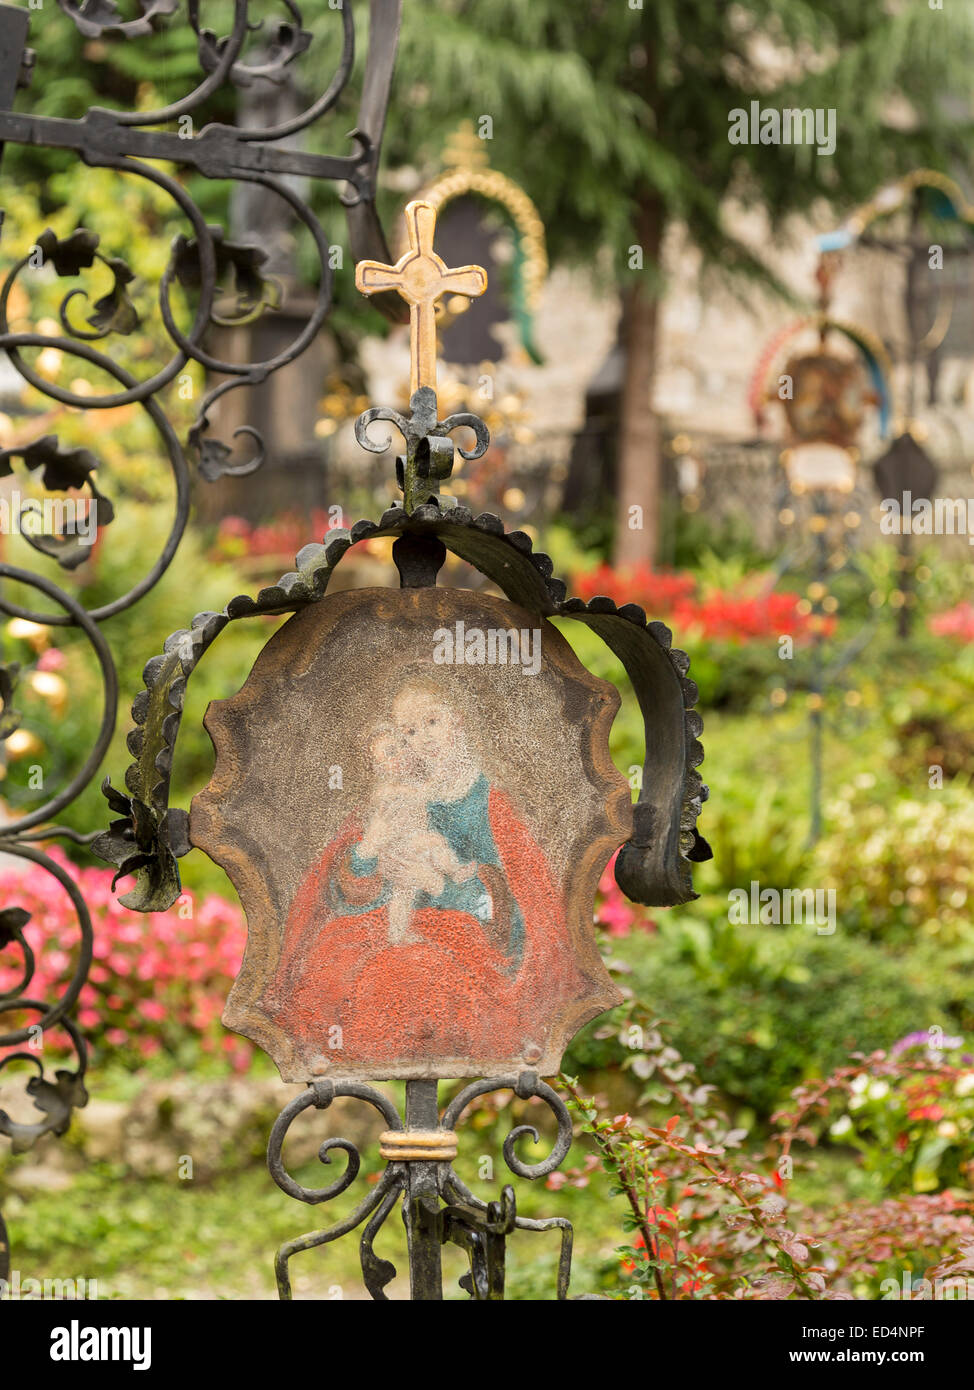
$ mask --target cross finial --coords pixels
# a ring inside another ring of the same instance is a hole
[[[417,200],[409,203],[405,210],[409,249],[393,267],[370,259],[361,261],[356,265],[356,288],[367,295],[394,288],[410,306],[411,371],[411,397],[421,386],[436,389],[436,354],[435,302],[444,294],[451,293],[474,297],[482,295],[488,286],[485,269],[474,265],[451,269],[433,250],[436,211],[432,203]]]

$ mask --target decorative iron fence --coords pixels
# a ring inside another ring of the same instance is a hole
[[[39,845],[59,837],[83,845],[95,838],[57,824],[57,816],[96,778],[115,730],[118,690],[115,664],[103,626],[146,596],[175,559],[190,515],[190,457],[204,480],[252,473],[264,460],[263,440],[249,425],[240,430],[252,443],[250,458],[236,459],[231,446],[209,434],[211,408],[226,392],[261,383],[299,357],[315,339],[330,310],[333,290],[328,239],[308,200],[295,191],[295,178],[339,184],[353,258],[389,256],[375,206],[376,175],[399,30],[401,0],[370,0],[367,54],[352,153],[325,156],[295,147],[293,140],[335,110],[353,71],[358,7],[347,0],[327,12],[341,38],[340,58],[325,87],[304,110],[283,122],[244,129],[212,121],[195,131],[194,120],[220,91],[246,86],[261,78],[277,83],[313,41],[293,0],[282,0],[283,17],[273,30],[254,21],[249,0],[234,0],[231,28],[220,37],[202,26],[199,0],[187,0],[186,20],[196,37],[200,83],[177,100],[155,110],[90,109],[81,120],[14,112],[16,92],[45,76],[27,43],[31,11],[0,5],[0,148],[16,144],[71,151],[87,165],[147,180],[168,195],[190,226],[190,235],[177,237],[158,287],[158,315],[173,350],[167,362],[144,380],[117,363],[110,347],[113,335],[132,331],[134,309],[125,292],[134,275],[125,261],[101,253],[96,236],[81,225],[65,239],[39,227],[33,249],[11,269],[0,292],[0,348],[21,379],[61,406],[100,411],[136,405],[146,412],[173,473],[176,510],[161,552],[128,592],[91,610],[43,575],[0,562],[0,612],[46,626],[74,627],[84,634],[101,669],[102,711],[98,733],[81,769],[41,805],[1,827],[0,851],[40,866],[65,889],[76,913],[79,948],[56,999],[35,997],[31,989],[38,965],[24,932],[30,914],[14,903],[0,909],[0,950],[20,951],[21,979],[0,998],[0,1015],[11,1024],[0,1035],[0,1071],[19,1061],[32,1068],[25,1089],[41,1118],[21,1123],[0,1109],[0,1132],[21,1152],[47,1133],[64,1134],[74,1108],[85,1104],[86,1043],[72,1016],[92,961],[92,916],[70,873]],[[211,181],[227,180],[275,194],[310,235],[318,257],[318,297],[292,342],[267,360],[227,362],[207,351],[207,330],[217,317],[219,286],[231,276],[237,292],[229,320],[245,320],[263,308],[265,252],[258,246],[234,243],[206,219],[186,186],[156,162],[163,161]],[[111,520],[111,505],[95,484],[98,456],[89,450],[65,448],[50,434],[0,454],[7,473],[14,457],[49,490],[76,489],[86,495],[101,526]],[[151,36],[156,21],[176,10],[176,0],[143,0],[139,17],[123,21],[111,3],[57,1],[85,38],[135,40]],[[24,289],[25,270],[49,266],[66,284],[59,315],[62,333],[12,331],[11,295]],[[186,440],[179,439],[157,398],[191,362],[224,379],[205,393]],[[117,390],[86,395],[51,381],[38,370],[32,351],[54,348],[113,377]],[[113,274],[114,286],[82,328],[72,322],[68,305],[84,291],[78,279],[98,262]],[[24,537],[69,571],[85,557],[77,537],[56,530]],[[67,1031],[75,1060],[49,1077],[42,1059],[42,1037],[55,1026]],[[6,740],[15,730],[16,667],[0,665],[0,735]],[[11,586],[25,586],[55,605],[53,613],[26,606],[10,597]],[[171,299],[177,285],[194,306],[189,331],[180,329]],[[11,1264],[6,1230],[0,1217],[0,1278],[6,1278]],[[397,297],[385,295],[384,311],[400,317]],[[263,46],[254,58],[254,32],[263,34]]]

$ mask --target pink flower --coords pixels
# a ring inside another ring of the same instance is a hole
[[[606,929],[610,937],[625,937],[634,929],[652,929],[653,923],[644,917],[642,909],[634,906],[622,893],[614,877],[614,866],[617,855],[613,855],[599,882],[596,921]]]
[[[242,956],[246,933],[240,909],[216,895],[194,903],[194,919],[181,918],[176,910],[143,918],[120,905],[111,890],[111,870],[75,867],[59,847],[48,847],[49,856],[78,883],[91,912],[95,961],[79,995],[78,1019],[101,1062],[110,1052],[129,1065],[138,1066],[147,1056],[185,1044],[187,1034],[200,1049],[211,1052],[217,1040],[234,1071],[246,1071],[254,1054],[249,1045],[225,1034],[219,1021],[228,992]],[[36,955],[36,969],[30,992],[42,998],[58,996],[75,963],[81,935],[77,917],[66,892],[39,866],[17,874],[0,874],[0,888],[8,905],[24,907],[30,914],[24,935]],[[0,994],[20,983],[22,964],[14,945],[0,954]],[[52,1031],[46,1045],[56,1051],[63,1040]]]
[[[929,628],[935,635],[952,637],[967,643],[974,642],[974,604],[969,601],[961,601],[951,609],[929,618]]]

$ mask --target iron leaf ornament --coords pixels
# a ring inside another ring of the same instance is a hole
[[[277,280],[261,275],[261,268],[267,260],[267,252],[259,247],[226,240],[222,227],[215,225],[207,228],[215,253],[217,282],[231,281],[235,298],[235,311],[232,315],[220,316],[211,312],[212,322],[229,326],[246,323],[259,316],[265,308],[276,308],[280,305],[281,289]],[[196,239],[178,236],[173,243],[173,263],[177,280],[184,288],[198,291],[202,283],[199,245]]]
[[[85,448],[62,448],[56,435],[50,434],[25,445],[0,450],[0,478],[13,474],[12,459],[19,457],[30,473],[39,472],[42,485],[49,491],[56,492],[87,490],[89,505],[98,529],[114,519],[114,508],[109,498],[96,486],[93,476],[99,466],[95,455]],[[32,547],[54,559],[65,569],[73,570],[90,557],[94,537],[88,528],[82,536],[76,522],[69,521],[66,512],[62,531],[46,532],[25,523],[27,519],[38,514],[38,504],[29,498],[21,508],[18,523],[21,533]]]
[[[81,269],[90,268],[94,263],[99,241],[98,235],[80,227],[65,238],[58,238],[51,228],[47,228],[37,239],[36,244],[43,256],[43,263],[52,265],[58,277],[71,277],[77,275]]]
[[[117,34],[132,38],[147,35],[152,32],[154,19],[172,14],[178,9],[179,0],[138,0],[139,17],[129,20],[123,20],[118,6],[111,0],[84,0],[80,5],[71,0],[58,0],[59,7],[71,16],[79,32],[85,37],[98,38],[105,34]]]

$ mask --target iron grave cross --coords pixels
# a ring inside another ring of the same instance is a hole
[[[409,243],[409,249],[394,266],[371,260],[361,260],[356,267],[356,287],[366,295],[395,288],[410,307],[411,365],[411,397],[421,387],[436,388],[436,348],[435,305],[442,295],[451,293],[478,298],[487,289],[487,276],[483,268],[473,265],[450,269],[433,249],[436,218],[436,209],[428,202],[417,200],[409,203],[405,210]]]

